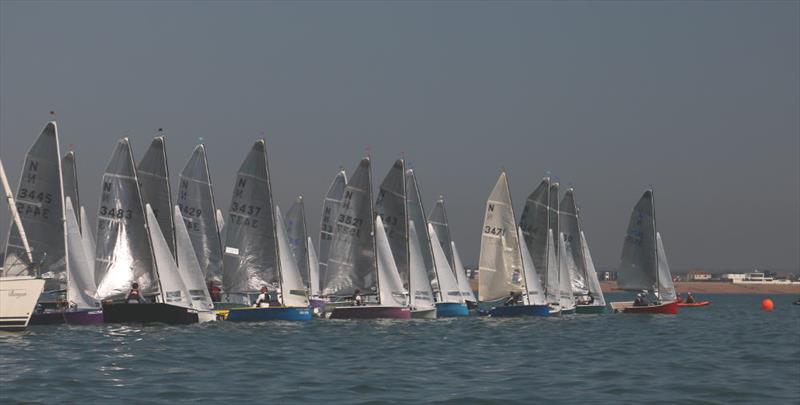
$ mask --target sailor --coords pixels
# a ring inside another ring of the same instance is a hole
[[[353,294],[351,298],[353,302],[353,306],[360,306],[364,305],[363,297],[360,294],[360,290],[356,289]]]
[[[146,303],[142,296],[140,291],[138,283],[134,282],[131,287],[131,289],[126,299],[126,303]]]
[[[688,292],[687,295],[685,302],[688,303],[696,303],[696,301],[694,297],[691,292]]]
[[[220,302],[221,300],[221,289],[217,286],[215,285],[213,281],[208,281],[208,291],[211,298],[212,302]]]
[[[588,293],[582,296],[579,302],[580,305],[590,305],[594,303],[594,298],[591,292],[588,292]]]
[[[260,293],[254,305],[255,307],[260,308],[268,308],[270,305],[270,296],[268,288],[264,286],[260,289]]]
[[[516,304],[518,298],[514,292],[512,290],[509,294],[508,298],[505,300],[504,305],[505,306],[511,306]]]

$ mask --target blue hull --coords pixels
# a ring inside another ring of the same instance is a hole
[[[278,320],[293,321],[307,321],[312,319],[312,314],[309,308],[287,307],[270,307],[268,308],[235,308],[230,310],[227,316],[226,320],[236,322],[247,322],[270,321]]]
[[[488,315],[492,317],[507,317],[530,316],[539,316],[546,317],[550,315],[549,305],[513,305],[511,306],[501,306],[495,307],[488,311]]]
[[[453,303],[436,303],[437,318],[452,317],[460,317],[469,316],[469,310],[467,304]]]

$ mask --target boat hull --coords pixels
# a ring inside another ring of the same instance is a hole
[[[412,319],[437,319],[437,308],[429,308],[427,309],[412,309],[411,314]]]
[[[531,316],[538,316],[545,317],[550,316],[550,309],[548,305],[511,305],[509,306],[500,306],[492,308],[488,311],[488,315],[492,317],[508,317]]]
[[[668,314],[673,315],[678,313],[678,302],[674,301],[660,304],[659,305],[641,306],[634,306],[632,301],[625,302],[612,302],[611,306],[614,311],[620,313],[643,314]]]
[[[272,307],[262,308],[247,307],[243,308],[234,308],[230,309],[225,317],[226,320],[234,322],[249,322],[272,321],[307,321],[312,319],[312,312],[309,307]]]
[[[563,309],[563,307],[560,311],[561,316],[562,315],[566,315],[575,314],[576,312],[576,307],[572,307],[572,308]]]
[[[31,277],[4,277],[0,279],[0,330],[11,331],[15,331],[24,330],[27,326],[36,306],[38,300],[44,288],[45,280]]]
[[[438,318],[453,317],[458,317],[469,316],[469,309],[467,304],[457,303],[436,303],[436,312]]]
[[[411,319],[411,309],[406,307],[372,306],[342,306],[334,308],[329,319]]]
[[[92,309],[90,310],[64,311],[59,311],[33,314],[31,318],[30,325],[54,325],[58,324],[81,325],[95,325],[104,323],[103,311],[98,309]]]
[[[710,305],[710,301],[705,300],[707,301],[700,301],[692,303],[680,302],[678,303],[678,307],[699,307],[706,306]]]
[[[198,312],[192,309],[163,303],[149,303],[139,304],[117,303],[103,303],[103,317],[105,323],[161,323],[173,325],[184,324],[191,324],[199,322]]]
[[[575,311],[576,314],[600,314],[606,312],[606,306],[596,305],[577,305]]]

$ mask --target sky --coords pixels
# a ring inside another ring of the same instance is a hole
[[[599,268],[616,268],[630,212],[645,189],[654,186],[659,226],[672,269],[775,269],[797,271],[800,267],[800,3],[794,1],[618,2],[337,2],[177,1],[53,2],[0,0],[0,154],[15,188],[26,150],[56,110],[63,153],[71,143],[77,155],[81,200],[88,212],[96,212],[101,176],[118,138],[128,136],[139,160],[158,128],[165,129],[173,184],[200,137],[207,146],[218,207],[227,211],[236,171],[256,138],[266,138],[275,200],[285,213],[297,195],[304,195],[309,226],[316,239],[323,195],[340,165],[351,174],[362,155],[372,154],[375,187],[400,155],[416,170],[427,210],[443,194],[453,235],[466,264],[477,264],[485,202],[502,169],[507,169],[516,212],[547,172],[575,190],[592,256]],[[0,214],[0,240],[5,239],[10,219],[5,207]]]

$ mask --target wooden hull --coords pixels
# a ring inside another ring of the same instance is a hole
[[[31,277],[4,277],[0,279],[0,330],[9,331],[15,331],[24,330],[28,325],[35,308],[38,300],[44,288],[45,280]]]
[[[103,311],[99,309],[94,309],[90,310],[64,311],[58,311],[32,314],[30,325],[54,325],[58,324],[81,325],[95,325],[104,323]]]
[[[411,310],[407,307],[370,306],[341,306],[333,309],[330,319],[411,319]]]
[[[163,303],[147,303],[141,304],[114,303],[110,304],[103,304],[103,315],[105,323],[161,323],[173,325],[199,323],[198,311],[189,308],[181,307]]]
[[[307,321],[312,319],[312,311],[307,307],[276,307],[258,308],[247,307],[243,308],[236,308],[230,309],[225,317],[226,320],[234,322],[249,322],[272,321]]]
[[[469,316],[469,309],[467,304],[453,303],[441,303],[436,303],[437,316],[438,318],[453,317],[460,317]]]
[[[598,314],[605,313],[607,309],[605,306],[597,305],[577,305],[575,313],[578,314]]]
[[[634,306],[632,301],[625,302],[611,302],[612,311],[620,313],[643,314],[666,314],[673,315],[678,313],[678,302],[674,301],[660,304],[659,305],[641,306]]]

